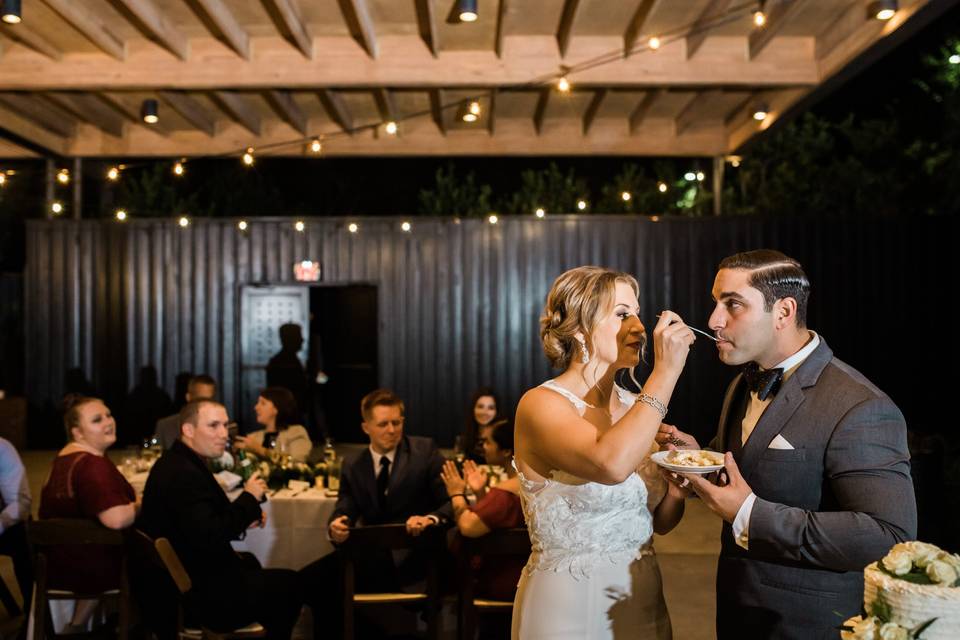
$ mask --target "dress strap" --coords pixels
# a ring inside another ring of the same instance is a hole
[[[563,387],[551,379],[542,383],[541,386],[545,387],[560,394],[570,401],[574,405],[578,412],[582,414],[586,408],[596,408],[579,397],[569,390]]]

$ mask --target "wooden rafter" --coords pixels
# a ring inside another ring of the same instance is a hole
[[[542,135],[545,118],[550,96],[552,92],[552,88],[545,88],[540,90],[533,117],[533,123],[535,131],[538,136]]]
[[[51,43],[42,36],[32,29],[30,25],[22,23],[14,27],[9,26],[0,22],[0,32],[10,38],[19,42],[33,50],[46,56],[53,60],[58,61],[62,59],[62,51],[55,45]]]
[[[756,58],[760,53],[797,14],[803,10],[809,0],[781,0],[774,2],[769,2],[767,6],[767,19],[763,28],[753,30],[750,35],[748,50],[750,59]],[[865,10],[861,6],[861,11]]]
[[[151,0],[117,0],[132,14],[140,21],[147,30],[150,36],[183,61],[187,59],[189,50],[188,41],[186,37],[173,22],[168,15]]]
[[[324,89],[318,92],[318,98],[330,118],[345,132],[352,134],[353,126],[353,119],[349,109],[341,96],[333,90]]]
[[[573,27],[576,20],[578,10],[580,4],[580,0],[565,0],[556,36],[559,51],[562,59],[566,56],[572,36]]]
[[[640,0],[639,4],[626,29],[623,36],[624,44],[624,57],[629,56],[639,37],[644,35],[644,28],[648,19],[666,0]]]
[[[295,0],[264,0],[265,4],[276,13],[285,28],[289,33],[295,45],[308,61],[313,59],[313,42],[310,34],[304,23]]]
[[[289,124],[300,133],[305,136],[308,134],[308,119],[296,102],[290,92],[284,91],[268,91],[266,97],[268,102],[278,116]]]
[[[429,99],[430,103],[431,117],[436,125],[440,133],[445,136],[447,133],[443,110],[444,98],[443,91],[439,89],[431,89],[429,92]]]
[[[652,105],[661,97],[666,93],[663,89],[651,90],[643,97],[635,108],[630,114],[628,120],[630,133],[633,134],[638,130]]]
[[[202,131],[212,138],[216,132],[216,122],[214,118],[202,104],[185,93],[169,91],[159,92],[159,97],[195,128]]]
[[[675,132],[677,136],[682,136],[697,119],[697,114],[696,109],[702,103],[708,101],[713,101],[720,97],[722,92],[718,90],[708,91],[692,92],[687,98],[685,103],[679,111],[674,121]]]
[[[686,55],[688,59],[693,57],[710,34],[711,30],[711,24],[720,16],[730,8],[734,0],[711,0],[694,23],[689,32],[686,38]]]
[[[43,0],[47,5],[59,14],[73,27],[103,51],[119,60],[125,60],[125,44],[121,39],[109,30],[94,10],[85,3],[81,3],[74,0]]]
[[[357,31],[359,42],[370,57],[376,59],[379,54],[379,47],[373,22],[367,0],[339,0],[345,20]]]
[[[124,133],[124,121],[120,114],[98,98],[96,94],[69,92],[55,92],[46,94],[46,98],[62,108],[68,111],[76,117],[90,124],[115,137],[121,138]]]
[[[16,110],[8,108],[0,99],[0,137],[8,140],[33,152],[51,156],[55,155],[62,156],[66,155],[68,150],[68,141],[66,137],[56,135],[33,121],[26,118]]]
[[[584,136],[588,135],[591,128],[602,103],[608,94],[606,88],[595,91],[584,113],[582,121],[582,130]]]
[[[393,95],[389,90],[381,88],[374,91],[374,97],[382,121],[399,121],[399,115]]]
[[[497,58],[503,58],[503,44],[505,29],[505,23],[507,4],[508,0],[499,0],[495,30],[495,51]]]
[[[437,19],[436,12],[433,5],[433,0],[415,0],[415,5],[419,31],[421,37],[435,59],[439,52],[439,32],[437,26]]]
[[[226,40],[227,44],[242,58],[246,60],[250,60],[250,46],[248,34],[239,23],[225,0],[195,0],[202,8]]]
[[[488,132],[491,137],[495,134],[496,112],[496,105],[498,92],[496,89],[492,89],[489,93],[489,102],[487,110],[487,124]]]
[[[69,138],[74,134],[76,121],[72,115],[57,105],[44,101],[39,100],[35,94],[3,93],[0,96],[0,104],[4,105],[9,109],[18,113],[25,119],[30,120],[59,137],[64,138]]]
[[[259,115],[256,110],[244,96],[236,92],[224,91],[220,91],[213,93],[216,99],[227,114],[253,134],[259,136],[261,131],[261,120]]]

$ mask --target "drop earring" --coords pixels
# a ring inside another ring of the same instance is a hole
[[[576,337],[579,343],[581,348],[581,363],[585,364],[589,363],[590,357],[589,352],[587,346],[583,337]]]

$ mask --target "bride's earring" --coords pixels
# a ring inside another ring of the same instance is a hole
[[[589,352],[587,346],[583,337],[576,337],[579,343],[581,348],[581,362],[586,365],[589,362],[590,358]]]

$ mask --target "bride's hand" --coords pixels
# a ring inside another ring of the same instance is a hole
[[[654,369],[661,368],[673,374],[678,376],[683,369],[690,347],[695,340],[694,333],[686,326],[678,315],[670,311],[663,311],[653,331],[653,337],[655,358]]]
[[[701,448],[696,439],[692,435],[682,432],[673,425],[661,423],[655,438],[656,443],[660,446],[660,451],[679,449],[691,449],[695,450]]]

